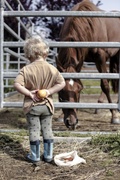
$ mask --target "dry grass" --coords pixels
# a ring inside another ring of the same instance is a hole
[[[55,163],[50,164],[44,163],[42,160],[38,166],[37,166],[27,162],[25,159],[25,156],[29,150],[29,145],[28,136],[26,136],[23,131],[23,133],[1,133],[0,138],[0,161],[1,159],[0,168],[0,179],[3,180],[17,180],[15,179],[24,180],[63,180],[61,179],[68,180],[95,180],[93,179],[102,180],[119,180],[120,174],[119,167],[120,169],[120,159],[112,156],[107,152],[107,153],[102,151],[99,146],[90,145],[90,144],[85,141],[83,141],[79,142],[75,140],[73,140],[72,144],[71,142],[67,142],[67,143],[63,141],[54,143],[54,156],[57,154],[65,152],[69,152],[75,150],[77,151],[79,156],[84,158],[85,159],[87,163],[85,164],[80,164],[76,166],[70,167],[59,167],[54,164]],[[43,146],[41,142],[41,156],[43,152]]]

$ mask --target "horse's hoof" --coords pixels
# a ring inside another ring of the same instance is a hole
[[[77,124],[69,126],[69,130],[76,130]]]
[[[67,119],[64,119],[64,122],[66,126],[69,130],[75,130],[78,123],[78,119],[76,119],[76,123],[72,124],[71,125]]]
[[[120,124],[120,119],[116,118],[117,119],[113,119],[111,120],[111,124]]]
[[[64,119],[64,123],[67,128],[69,128],[70,124],[69,124],[68,120]]]

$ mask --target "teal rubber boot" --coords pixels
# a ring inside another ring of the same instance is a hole
[[[36,162],[40,161],[40,141],[32,141],[34,142],[30,141],[30,146],[31,154],[30,152],[27,156],[27,160],[31,162]]]
[[[53,139],[45,139],[44,142],[44,161],[47,162],[51,162],[53,158]]]

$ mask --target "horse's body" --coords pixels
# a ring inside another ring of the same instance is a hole
[[[60,41],[83,41],[113,42],[120,41],[120,35],[119,31],[120,27],[120,18],[102,18],[98,17],[94,18],[88,17],[67,17],[65,20],[61,30],[60,37]],[[95,63],[97,68],[100,73],[107,73],[106,61],[110,60],[110,72],[114,73],[119,72],[119,62],[118,60],[119,48],[80,48],[60,48],[58,53],[58,57],[56,61],[57,67],[60,72],[80,72],[84,61],[89,61]],[[80,95],[80,91],[83,89],[82,84],[80,80],[76,79],[71,83],[67,78],[65,87],[59,94],[59,100],[62,101],[79,102]],[[77,122],[77,118],[76,109],[63,109],[64,116],[64,120],[67,127],[71,126],[74,128]],[[74,11],[103,11],[97,7],[91,2],[89,0],[85,0],[75,5],[72,9]],[[110,96],[110,91],[109,82],[107,79],[101,79],[101,88],[107,98],[109,103],[113,103]],[[116,110],[110,110],[112,114],[112,118],[111,122],[117,122],[119,121],[116,114]],[[118,83],[115,79],[112,83],[114,92],[118,92]]]

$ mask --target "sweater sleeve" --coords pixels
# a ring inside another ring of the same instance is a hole
[[[25,85],[24,78],[24,70],[23,67],[17,76],[14,81],[14,83],[18,83],[22,85],[23,87]]]
[[[54,80],[56,80],[54,85],[50,88],[48,88],[49,94],[51,95],[55,93],[60,91],[60,90],[64,88],[65,84],[65,81],[63,77],[58,70],[56,74],[56,79]]]
[[[60,73],[61,72],[57,71],[56,78],[56,84],[60,84],[65,81],[63,77]]]

